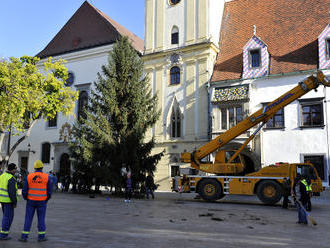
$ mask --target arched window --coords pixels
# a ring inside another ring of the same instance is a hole
[[[180,68],[177,66],[175,66],[171,68],[170,71],[170,83],[171,85],[180,84]]]
[[[182,119],[182,115],[179,107],[177,103],[173,105],[171,116],[171,137],[173,138],[177,138],[181,137],[181,131]]]
[[[43,143],[42,146],[42,158],[41,158],[43,163],[49,163],[50,161],[50,143],[46,142],[47,143]]]
[[[175,25],[172,29],[171,34],[171,44],[179,44],[179,30]]]
[[[86,91],[82,91],[79,93],[78,104],[78,120],[80,120],[80,118],[86,119],[86,115],[83,110],[84,110],[84,107],[87,106],[88,102],[88,93]]]

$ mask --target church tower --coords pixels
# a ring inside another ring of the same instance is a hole
[[[165,155],[159,163],[155,175],[155,182],[160,184],[159,190],[170,190],[171,177],[177,175],[180,165],[180,153],[187,151],[192,151],[202,145],[210,139],[208,96],[208,87],[214,64],[217,55],[220,29],[225,0],[145,0],[145,52],[143,57],[145,64],[145,72],[149,75],[150,83],[153,93],[158,95],[158,106],[161,112],[161,117],[150,133],[156,140],[155,152],[165,151]],[[183,170],[184,164],[180,169],[189,174],[189,168]]]

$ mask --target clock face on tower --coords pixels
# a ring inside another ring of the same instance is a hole
[[[178,3],[182,0],[169,0],[170,4],[173,5],[179,4]]]
[[[65,85],[69,87],[73,85],[74,81],[74,74],[71,72],[69,72],[68,75],[68,79],[66,80]]]

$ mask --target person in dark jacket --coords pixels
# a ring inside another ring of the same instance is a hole
[[[150,172],[146,178],[145,184],[146,190],[146,196],[148,200],[149,198],[149,193],[152,197],[153,200],[154,198],[154,192],[155,186],[153,177],[151,173]]]
[[[298,174],[294,184],[293,189],[292,195],[295,201],[298,213],[298,224],[308,224],[307,217],[307,215],[304,209],[306,209],[309,196],[308,197],[307,185],[306,180],[303,178]]]
[[[128,171],[126,176],[126,180],[125,195],[125,202],[129,203],[131,200],[133,188],[132,190],[132,184],[131,173],[132,172]]]
[[[44,165],[40,160],[35,160],[34,166],[35,172],[28,175],[23,186],[22,193],[24,199],[27,200],[26,209],[24,229],[20,238],[19,241],[23,242],[27,241],[35,211],[37,212],[38,220],[38,240],[39,242],[48,240],[45,236],[46,232],[45,218],[47,205],[48,200],[51,198],[53,186],[53,183],[50,176],[47,174],[42,172]]]
[[[7,171],[0,175],[0,199],[2,211],[3,212],[2,227],[0,234],[0,240],[8,240],[12,238],[9,235],[10,228],[13,221],[14,215],[14,208],[16,208],[17,202],[17,184],[16,179],[14,176],[17,171],[17,167],[15,163],[10,163],[7,168]]]

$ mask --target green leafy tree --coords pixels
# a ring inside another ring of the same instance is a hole
[[[68,74],[63,60],[54,61],[50,58],[41,64],[39,58],[27,56],[19,58],[12,57],[8,60],[4,60],[0,61],[0,148],[5,138],[5,132],[9,131],[13,134],[22,136],[14,143],[6,157],[0,156],[0,162],[6,163],[16,148],[24,139],[30,135],[30,132],[36,122],[40,119],[49,119],[54,118],[57,112],[62,112],[66,114],[73,113],[75,100],[77,99],[77,93],[69,88],[64,86],[64,83],[67,78]]]
[[[148,79],[143,72],[143,62],[139,55],[131,45],[127,37],[122,37],[114,46],[108,57],[108,65],[102,66],[102,73],[98,73],[98,79],[94,84],[94,89],[91,93],[90,102],[85,111],[86,116],[81,118],[74,126],[73,131],[74,140],[71,146],[71,155],[76,161],[76,168],[86,175],[87,171],[92,172],[94,177],[100,177],[100,181],[109,183],[114,186],[120,187],[123,179],[121,172],[122,167],[129,167],[132,172],[133,183],[137,186],[144,180],[144,176],[146,172],[154,172],[157,164],[163,153],[153,154],[151,152],[155,144],[153,139],[147,141],[145,135],[148,130],[155,124],[160,114],[157,108],[157,97],[153,96],[149,86]]]

